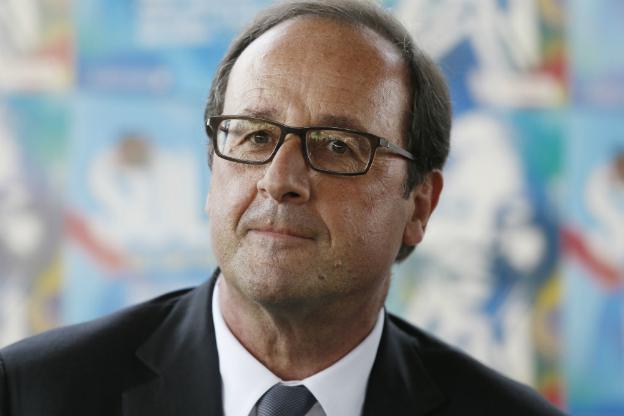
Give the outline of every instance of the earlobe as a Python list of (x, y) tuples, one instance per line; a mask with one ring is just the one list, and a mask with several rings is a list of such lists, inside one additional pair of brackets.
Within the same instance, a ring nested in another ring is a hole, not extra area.
[(439, 197), (443, 187), (443, 178), (441, 170), (435, 169), (428, 173), (423, 181), (412, 190), (409, 197), (411, 201), (411, 211), (404, 231), (403, 240), (403, 244), (410, 246), (415, 246), (421, 242), (424, 236), (426, 226), (431, 215), (438, 203)]
[(410, 223), (408, 223), (404, 231), (403, 240), (403, 244), (409, 246), (415, 246), (419, 244), (422, 240), (424, 236), (425, 227), (419, 219)]

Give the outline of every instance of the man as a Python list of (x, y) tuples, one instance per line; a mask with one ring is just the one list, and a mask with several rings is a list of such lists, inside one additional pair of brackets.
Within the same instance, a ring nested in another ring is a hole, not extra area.
[(442, 188), (441, 168), (448, 152), (450, 108), (445, 85), (435, 66), (415, 48), (403, 28), (378, 7), (355, 1), (298, 1), (267, 10), (233, 44), (217, 71), (206, 110), (212, 181), (207, 207), (219, 270), (200, 288), (172, 293), (97, 321), (59, 330), (10, 346), (0, 354), (0, 391), (3, 415), (328, 415), (554, 415), (560, 413), (528, 389), (497, 374), (383, 310), (393, 262), (405, 258), (421, 240)]

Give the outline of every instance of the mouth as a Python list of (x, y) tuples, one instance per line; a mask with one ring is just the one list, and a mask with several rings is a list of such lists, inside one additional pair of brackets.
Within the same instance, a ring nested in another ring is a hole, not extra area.
[(313, 240), (313, 236), (309, 233), (305, 231), (286, 228), (265, 227), (261, 228), (252, 228), (247, 232), (275, 239), (286, 239), (284, 240), (292, 239), (309, 240)]

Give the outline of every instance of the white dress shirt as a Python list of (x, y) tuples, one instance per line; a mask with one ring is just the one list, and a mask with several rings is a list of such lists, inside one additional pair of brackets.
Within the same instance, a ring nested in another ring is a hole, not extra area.
[(363, 407), (368, 379), (373, 365), (381, 337), (384, 319), (384, 310), (380, 310), (376, 324), (370, 334), (350, 352), (331, 366), (303, 380), (291, 381), (283, 381), (268, 369), (246, 350), (231, 332), (223, 319), (219, 305), (219, 289), (222, 279), (218, 280), (213, 295), (212, 310), (223, 390), (223, 403), (225, 416), (256, 416), (256, 403), (267, 390), (277, 383), (288, 385), (305, 385), (318, 401), (305, 416), (360, 416)]

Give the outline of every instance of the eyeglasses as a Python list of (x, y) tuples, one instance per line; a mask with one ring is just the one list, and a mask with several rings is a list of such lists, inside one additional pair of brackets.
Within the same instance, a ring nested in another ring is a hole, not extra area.
[(416, 158), (409, 152), (385, 139), (372, 134), (343, 128), (314, 126), (310, 127), (291, 127), (274, 121), (253, 117), (224, 115), (210, 117), (206, 125), (206, 131), (213, 143), (216, 154), (223, 159), (245, 164), (258, 165), (269, 163), (274, 157), (288, 134), (299, 135), (305, 162), (314, 170), (330, 174), (350, 176), (363, 175), (369, 170), (376, 152), (379, 147), (412, 161)]

